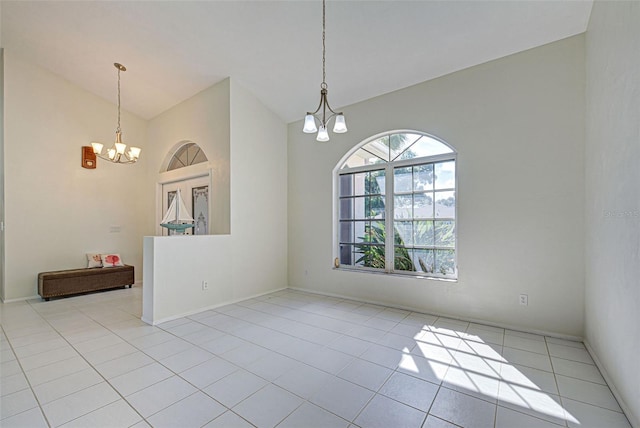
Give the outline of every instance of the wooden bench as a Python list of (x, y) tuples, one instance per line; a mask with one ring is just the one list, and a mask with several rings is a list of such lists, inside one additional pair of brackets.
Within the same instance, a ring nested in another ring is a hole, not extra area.
[(38, 293), (45, 301), (49, 301), (51, 297), (58, 297), (116, 288), (129, 286), (129, 289), (135, 283), (134, 266), (126, 265), (125, 266), (104, 268), (89, 268), (44, 272), (38, 274)]

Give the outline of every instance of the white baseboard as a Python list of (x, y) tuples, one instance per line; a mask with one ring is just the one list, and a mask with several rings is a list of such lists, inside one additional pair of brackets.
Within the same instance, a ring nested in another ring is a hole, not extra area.
[(38, 295), (34, 295), (34, 296), (25, 297), (12, 299), (4, 300), (3, 298), (2, 303), (6, 304), (11, 303), (17, 302), (30, 300), (34, 299), (38, 299), (42, 298)]
[(633, 428), (640, 428), (640, 420), (636, 419), (634, 414), (631, 412), (631, 408), (625, 403), (610, 376), (607, 372), (591, 346), (585, 338), (584, 344), (588, 352), (592, 358), (613, 394), (628, 420)]
[(151, 325), (156, 325), (202, 312), (224, 306), (259, 297), (288, 289), (286, 287), (275, 289), (253, 295), (228, 301), (223, 302), (189, 311), (174, 316), (168, 317), (153, 321), (142, 318), (140, 319), (144, 322)]
[(515, 326), (503, 323), (497, 323), (479, 319), (456, 316), (444, 313), (432, 312), (426, 312), (422, 309), (406, 306), (391, 304), (387, 302), (362, 299), (352, 297), (339, 294), (323, 292), (315, 290), (293, 287), (287, 287), (292, 290), (331, 297), (344, 299), (359, 302), (384, 306), (397, 309), (406, 310), (433, 316), (443, 317), (495, 327), (551, 337), (567, 340), (580, 342), (584, 341), (582, 337), (562, 334), (555, 332), (524, 328), (520, 326)]

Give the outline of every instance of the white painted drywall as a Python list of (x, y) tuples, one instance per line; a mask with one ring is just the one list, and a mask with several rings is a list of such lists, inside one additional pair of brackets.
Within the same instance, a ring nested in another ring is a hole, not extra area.
[(633, 426), (640, 427), (640, 335), (638, 331), (640, 324), (640, 167), (640, 2), (603, 2), (597, 1), (594, 5), (586, 37), (586, 106), (587, 131), (586, 136), (586, 265), (585, 318), (587, 342), (610, 380)]
[[(122, 112), (123, 139), (125, 143), (137, 145), (143, 148), (139, 163), (131, 165), (114, 165), (99, 160), (97, 169), (92, 170), (81, 168), (81, 147), (95, 140), (111, 143), (115, 136), (117, 107), (46, 70), (22, 60), (13, 52), (5, 50), (4, 64), (5, 152), (5, 269), (5, 300), (17, 299), (37, 295), (37, 272), (87, 266), (85, 252), (119, 252), (125, 262), (137, 267), (136, 277), (142, 277), (142, 243), (144, 219), (139, 200), (144, 188), (147, 122), (127, 112)], [(112, 225), (121, 227), (120, 233), (111, 233)], [(122, 92), (126, 95), (126, 80), (124, 75)]]
[[(584, 37), (577, 36), (474, 67), (344, 108), (350, 132), (340, 135), (332, 134), (329, 143), (317, 143), (314, 135), (302, 134), (302, 122), (289, 124), (288, 179), (289, 205), (289, 286), (418, 309), (422, 311), (574, 336), (582, 336), (584, 299), (583, 226), (584, 182), (583, 168), (584, 140)], [(362, 140), (379, 133), (399, 129), (413, 129), (433, 134), (451, 144), (458, 151), (458, 243), (459, 281), (455, 283), (393, 276), (358, 273), (332, 269), (332, 170), (343, 155)], [(519, 293), (529, 294), (529, 307), (518, 306)]]
[[(189, 314), (233, 300), (234, 291), (232, 269), (231, 235), (204, 235), (202, 236), (173, 236), (155, 237), (149, 236), (144, 238), (144, 261), (143, 314), (142, 319), (149, 324), (154, 324), (187, 314)], [(208, 287), (207, 291), (202, 289), (202, 281), (207, 281)]]
[(231, 79), (231, 225), (234, 277), (234, 285), (237, 289), (235, 296), (260, 294), (270, 290), (287, 287), (287, 125), (238, 82)]
[[(150, 142), (156, 143), (150, 177), (162, 177), (157, 172), (164, 157), (161, 151), (170, 149), (178, 141), (191, 140), (202, 146), (213, 165), (228, 165), (226, 171), (230, 172), (230, 192), (226, 193), (228, 200), (213, 200), (212, 223), (216, 222), (216, 213), (230, 212), (225, 224), (231, 234), (190, 237), (145, 237), (143, 318), (146, 322), (155, 323), (226, 303), (287, 287), (287, 204), (286, 185), (287, 127), (280, 119), (237, 82), (227, 79), (166, 112), (162, 116), (152, 120), (149, 128)], [(228, 150), (206, 151), (225, 145), (225, 134)], [(202, 280), (209, 282), (208, 290), (202, 290)], [(216, 209), (216, 203), (224, 203), (223, 209)], [(150, 181), (148, 188), (156, 185)]]
[(3, 229), (5, 215), (4, 214), (5, 209), (4, 208), (4, 49), (0, 46), (0, 221), (2, 225), (0, 228), (0, 298), (4, 301), (5, 297), (4, 282), (5, 273), (4, 240), (4, 227)]

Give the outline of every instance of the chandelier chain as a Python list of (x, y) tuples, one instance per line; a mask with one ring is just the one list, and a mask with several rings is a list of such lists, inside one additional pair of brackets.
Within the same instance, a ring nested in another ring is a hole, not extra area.
[(322, 29), (322, 66), (323, 70), (322, 87), (326, 89), (326, 82), (325, 61), (325, 49), (326, 51), (325, 44), (325, 0), (323, 0)]
[(121, 71), (119, 67), (118, 70), (118, 94), (117, 92), (118, 98), (118, 108), (117, 127), (117, 132), (121, 132), (120, 121), (120, 108), (121, 100), (120, 81), (120, 73)]

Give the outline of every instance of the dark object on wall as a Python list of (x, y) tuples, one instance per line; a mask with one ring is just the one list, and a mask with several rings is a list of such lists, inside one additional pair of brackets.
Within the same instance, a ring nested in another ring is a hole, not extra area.
[(95, 169), (97, 160), (96, 155), (93, 150), (91, 146), (82, 146), (82, 167), (89, 169)]

